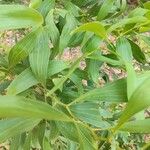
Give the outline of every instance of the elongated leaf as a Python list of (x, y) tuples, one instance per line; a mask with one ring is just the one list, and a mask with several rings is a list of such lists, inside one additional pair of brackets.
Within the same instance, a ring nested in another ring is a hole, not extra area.
[(73, 102), (73, 103), (75, 102), (92, 101), (100, 101), (117, 102), (127, 102), (127, 93), (126, 80), (124, 79), (120, 79), (122, 80), (118, 80), (111, 83), (106, 84), (105, 86), (101, 88), (97, 88), (86, 93), (82, 95)]
[(141, 16), (137, 16), (135, 17), (124, 19), (115, 24), (110, 26), (110, 28), (108, 28), (107, 32), (109, 32), (109, 33), (115, 30), (116, 30), (116, 29), (121, 27), (121, 28), (126, 25), (130, 24), (143, 23), (147, 21), (148, 21), (146, 17)]
[(66, 47), (67, 47), (72, 36), (71, 34), (70, 34), (72, 30), (74, 30), (77, 25), (78, 22), (77, 21), (73, 15), (68, 13), (66, 16), (66, 22), (62, 30), (61, 37), (60, 35), (59, 50), (61, 54)]
[(29, 117), (37, 119), (42, 119), (55, 120), (59, 120), (68, 121), (70, 120), (66, 115), (59, 111), (53, 108), (49, 105), (42, 102), (40, 102), (33, 100), (27, 99), (22, 97), (14, 96), (0, 96), (0, 117), (2, 118), (7, 117)]
[(63, 70), (68, 68), (70, 66), (62, 60), (53, 60), (49, 62), (48, 71), (48, 77), (52, 77), (51, 76), (60, 72), (63, 71)]
[(45, 136), (43, 144), (43, 150), (52, 150), (52, 146), (51, 148), (50, 143), (49, 141)]
[(29, 7), (36, 9), (39, 7), (42, 2), (42, 0), (31, 0), (30, 5), (29, 3)]
[(92, 80), (93, 82), (97, 84), (98, 83), (98, 79), (100, 75), (99, 73), (100, 69), (100, 67), (102, 64), (102, 62), (95, 60), (93, 60), (89, 59), (87, 64), (87, 68), (89, 76)]
[(94, 140), (94, 138), (93, 140), (91, 133), (92, 135), (91, 131), (80, 125), (76, 125), (77, 130), (79, 139), (80, 143), (79, 141), (80, 145), (80, 149), (87, 150), (93, 150), (98, 149), (97, 146), (96, 142)]
[(29, 60), (30, 62), (31, 68), (34, 74), (38, 80), (39, 81), (44, 84), (46, 84), (46, 80), (48, 72), (48, 68), (50, 53), (49, 44), (48, 46), (49, 42), (48, 36), (45, 30), (43, 29), (41, 29), (41, 31), (38, 36), (36, 43), (36, 44), (33, 51), (32, 52), (29, 56)]
[(122, 37), (118, 39), (116, 45), (116, 50), (119, 55), (120, 55), (121, 59), (123, 59), (123, 61), (127, 62), (131, 62), (132, 60), (132, 51), (131, 46), (127, 39), (123, 37)]
[(8, 59), (9, 59), (9, 66), (12, 67), (21, 61), (29, 55), (33, 50), (36, 44), (36, 42), (39, 32), (41, 32), (41, 28), (38, 29), (30, 33), (26, 36), (13, 47), (12, 48), (10, 51)]
[(81, 125), (72, 123), (58, 122), (57, 121), (57, 126), (59, 130), (62, 134), (63, 135), (67, 138), (80, 144), (79, 146), (81, 148), (79, 149), (92, 150), (96, 149), (95, 146), (96, 148), (96, 144), (94, 143), (91, 131)]
[(55, 24), (54, 19), (54, 15), (53, 17), (54, 10), (51, 10), (46, 17), (46, 21), (45, 19), (46, 23), (46, 29), (51, 40), (54, 47), (57, 47), (59, 42), (59, 38), (60, 34), (58, 29)]
[(43, 21), (43, 17), (35, 10), (31, 8), (26, 7), (22, 5), (0, 5), (0, 22), (1, 22), (0, 26), (0, 30), (16, 29), (32, 27), (37, 27), (41, 25), (42, 25)]
[(114, 60), (110, 58), (106, 57), (102, 55), (98, 52), (96, 53), (94, 53), (88, 56), (88, 58), (93, 59), (91, 60), (96, 60), (101, 62), (105, 62), (112, 65), (116, 65), (121, 66), (122, 64), (122, 62), (120, 61)]
[(71, 75), (78, 67), (80, 62), (85, 56), (84, 54), (83, 56), (79, 57), (72, 65), (67, 73), (64, 77), (60, 78), (60, 82), (51, 89), (47, 94), (47, 96), (49, 96), (61, 87), (62, 87), (62, 86), (64, 83)]
[(126, 62), (125, 64), (127, 72), (127, 76), (128, 74), (127, 79), (127, 89), (128, 99), (130, 99), (130, 98), (137, 87), (138, 85), (137, 84), (138, 80), (137, 82), (137, 77), (133, 67), (131, 63)]
[(100, 40), (102, 39), (97, 36), (91, 36), (84, 44), (83, 42), (82, 50), (84, 53), (88, 53), (86, 52), (90, 53), (95, 51), (99, 49), (99, 46), (102, 40)]
[(141, 49), (137, 44), (132, 41), (128, 39), (128, 40), (130, 43), (132, 49), (133, 57), (139, 62), (144, 64), (146, 61), (145, 55), (144, 54)]
[(24, 142), (23, 149), (28, 150), (30, 150), (31, 146), (31, 143), (32, 137), (31, 133), (28, 133), (28, 135), (26, 135), (25, 144)]
[(122, 60), (123, 60), (126, 67), (127, 73), (128, 73), (127, 82), (127, 88), (128, 98), (129, 100), (132, 94), (136, 88), (136, 75), (134, 69), (132, 65), (132, 51), (131, 46), (129, 42), (126, 38), (122, 37), (117, 40), (116, 49), (117, 52), (120, 56)]
[(21, 74), (16, 77), (16, 79), (14, 79), (10, 85), (9, 85), (7, 93), (9, 95), (15, 95), (24, 91), (29, 88), (38, 83), (38, 81), (34, 76), (30, 68), (29, 68), (25, 70), (21, 73)]
[(39, 12), (43, 15), (44, 19), (52, 8), (53, 10), (55, 6), (55, 0), (43, 0), (38, 10), (39, 10)]
[[(25, 70), (15, 78), (9, 86), (7, 92), (8, 95), (15, 95), (20, 93), (35, 85), (39, 83), (39, 82), (35, 77), (30, 68), (28, 68)], [(48, 71), (48, 77), (52, 77), (51, 76), (58, 73), (67, 68), (68, 68), (67, 62), (66, 64), (64, 61), (60, 60), (54, 60), (49, 62)]]
[(124, 123), (131, 117), (135, 114), (141, 111), (142, 110), (147, 108), (150, 104), (150, 91), (149, 93), (150, 87), (150, 78), (149, 78), (144, 81), (144, 82), (140, 84), (136, 90), (135, 90), (130, 99), (127, 106), (118, 122), (117, 128), (121, 126)]
[(9, 119), (1, 120), (0, 123), (0, 143), (1, 143), (10, 138), (22, 133), (30, 130), (35, 126), (41, 121), (38, 119), (24, 119), (16, 118), (14, 119)]
[(83, 89), (82, 80), (77, 74), (73, 73), (70, 78), (71, 81), (75, 84), (78, 89), (78, 92), (81, 94), (83, 94)]
[(100, 9), (97, 16), (97, 20), (101, 21), (102, 20), (107, 16), (113, 5), (114, 1), (115, 0), (105, 0)]
[(106, 38), (106, 34), (107, 34), (105, 29), (103, 25), (99, 22), (90, 22), (92, 23), (87, 23), (82, 25), (73, 31), (72, 33), (81, 32), (86, 32), (84, 31), (88, 32), (87, 31), (95, 33), (95, 34), (101, 38)]
[(150, 119), (144, 119), (146, 120), (141, 120), (131, 121), (124, 124), (123, 124), (119, 130), (124, 131), (130, 132), (133, 133), (150, 133)]
[(92, 125), (96, 127), (101, 127), (99, 128), (107, 127), (109, 124), (107, 122), (103, 121), (101, 116), (100, 115), (99, 107), (98, 103), (88, 102), (85, 103), (72, 105), (70, 108), (70, 109), (73, 114), (74, 115), (81, 120)]

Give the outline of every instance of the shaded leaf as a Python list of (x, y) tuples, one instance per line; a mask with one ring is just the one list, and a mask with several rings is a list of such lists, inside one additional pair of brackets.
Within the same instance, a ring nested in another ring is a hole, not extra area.
[(38, 29), (32, 32), (27, 35), (14, 46), (11, 49), (9, 53), (8, 60), (9, 58), (9, 66), (12, 67), (24, 59), (32, 52), (35, 47), (38, 34), (41, 32), (41, 28)]
[(130, 43), (132, 49), (133, 57), (139, 62), (144, 64), (146, 61), (145, 55), (144, 54), (141, 49), (137, 44), (132, 41), (128, 39), (128, 40)]

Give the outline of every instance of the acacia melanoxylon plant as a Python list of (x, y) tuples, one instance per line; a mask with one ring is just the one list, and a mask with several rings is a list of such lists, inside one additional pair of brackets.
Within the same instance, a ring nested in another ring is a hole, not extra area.
[[(0, 99), (0, 143), (8, 141), (11, 150), (17, 150), (21, 149), (25, 150), (36, 149), (48, 150), (52, 149), (57, 150), (72, 150), (123, 149), (127, 149), (130, 141), (135, 139), (134, 135), (129, 133), (150, 133), (150, 119), (145, 118), (144, 110), (148, 108), (150, 104), (150, 72), (143, 69), (148, 63), (145, 55), (135, 40), (143, 40), (146, 44), (150, 45), (150, 39), (142, 33), (150, 31), (150, 2), (144, 3), (140, 2), (138, 7), (129, 11), (126, 0), (65, 0), (32, 0), (28, 6), (20, 5), (0, 5), (0, 28), (1, 32), (8, 30), (17, 30), (29, 32), (11, 48), (9, 53), (5, 51), (0, 57), (0, 69), (2, 76), (0, 86), (0, 90), (1, 94)], [(73, 61), (68, 61), (61, 59), (65, 49), (68, 48), (73, 49), (79, 47), (81, 55)], [(117, 73), (111, 82), (109, 78), (102, 66), (107, 66), (111, 68), (119, 69), (127, 73), (127, 77), (120, 78)], [(137, 73), (134, 68), (134, 62), (136, 62), (142, 71)], [(135, 146), (137, 149), (141, 148), (145, 143), (140, 139), (141, 144)], [(84, 69), (79, 66), (83, 60), (86, 64)], [(103, 87), (99, 82), (99, 77), (104, 80)], [(148, 143), (144, 148), (148, 148)], [(112, 42), (111, 37), (115, 38)], [(133, 138), (129, 140), (129, 136)]]

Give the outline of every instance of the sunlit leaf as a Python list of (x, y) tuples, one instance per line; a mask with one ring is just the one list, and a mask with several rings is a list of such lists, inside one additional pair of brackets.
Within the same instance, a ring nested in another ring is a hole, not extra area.
[(150, 104), (150, 99), (149, 101), (150, 93), (149, 94), (150, 86), (150, 78), (147, 79), (138, 86), (132, 95), (125, 110), (124, 111), (120, 119), (119, 120), (117, 127), (119, 127), (124, 123), (130, 118), (137, 113), (144, 109), (148, 108), (148, 107)]
[(0, 121), (0, 143), (4, 142), (6, 140), (19, 134), (30, 130), (39, 123), (40, 120), (38, 119), (30, 119), (32, 118), (27, 119), (23, 118), (25, 119), (16, 118), (14, 119), (5, 119)]
[(42, 102), (40, 102), (33, 100), (27, 99), (22, 97), (14, 96), (0, 96), (0, 116), (1, 118), (8, 117), (6, 118), (15, 117), (25, 117), (39, 119), (57, 120), (69, 121), (70, 119), (66, 115), (59, 111), (53, 108), (49, 105)]
[(24, 91), (29, 88), (38, 83), (38, 81), (33, 74), (30, 68), (29, 68), (25, 70), (13, 80), (11, 84), (9, 85), (7, 93), (9, 95), (15, 95)]
[(120, 129), (118, 130), (125, 131), (133, 133), (150, 133), (150, 127), (149, 129), (150, 123), (150, 119), (146, 119), (142, 120), (137, 120), (128, 122), (122, 125)]
[(97, 16), (97, 20), (101, 21), (102, 20), (107, 16), (113, 5), (114, 1), (115, 0), (105, 0), (102, 5), (99, 11)]
[(50, 54), (49, 41), (48, 36), (45, 30), (43, 29), (41, 29), (41, 32), (39, 34), (35, 44), (36, 44), (33, 51), (32, 52), (31, 54), (30, 52), (29, 58), (31, 69), (36, 77), (38, 81), (39, 81), (44, 84), (46, 84), (46, 80), (48, 72), (48, 67)]
[(43, 24), (43, 18), (40, 13), (39, 13), (35, 10), (22, 5), (0, 5), (0, 30), (16, 29), (32, 27), (37, 27)]
[(102, 38), (106, 38), (106, 34), (107, 34), (105, 29), (103, 25), (99, 22), (89, 22), (91, 23), (87, 23), (82, 25), (73, 31), (72, 33), (81, 32), (87, 32), (87, 31), (95, 33), (96, 35)]

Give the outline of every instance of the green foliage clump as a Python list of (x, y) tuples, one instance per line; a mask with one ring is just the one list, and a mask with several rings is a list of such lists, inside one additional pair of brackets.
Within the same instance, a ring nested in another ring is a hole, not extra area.
[[(15, 30), (29, 32), (11, 48), (10, 51), (0, 55), (0, 70), (2, 74), (1, 78), (0, 89), (1, 94), (0, 99), (0, 142), (2, 143), (8, 140), (10, 144), (10, 149), (15, 150), (21, 149), (25, 150), (36, 149), (48, 150), (52, 149), (57, 150), (74, 150), (123, 149), (130, 149), (129, 146), (139, 149), (147, 149), (150, 144), (146, 142), (142, 134), (146, 133), (150, 133), (150, 119), (145, 116), (145, 111), (150, 105), (150, 72), (145, 69), (148, 64), (149, 55), (143, 51), (142, 46), (138, 42), (142, 40), (146, 44), (150, 45), (150, 39), (144, 33), (150, 31), (150, 2), (139, 2), (139, 6), (131, 11), (126, 0), (103, 0), (99, 1), (95, 0), (31, 0), (29, 6), (22, 5), (6, 4), (0, 5), (0, 28), (1, 32), (8, 30)], [(73, 50), (80, 49), (76, 58), (69, 60), (65, 60), (63, 56), (66, 49)], [(106, 68), (114, 71), (111, 80), (107, 73)], [(120, 70), (125, 73), (122, 78), (113, 70)], [(141, 71), (134, 70), (137, 66)], [(80, 64), (84, 61), (86, 66)], [(99, 82), (100, 77), (103, 82)]]

